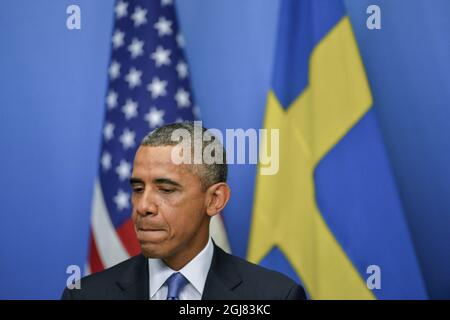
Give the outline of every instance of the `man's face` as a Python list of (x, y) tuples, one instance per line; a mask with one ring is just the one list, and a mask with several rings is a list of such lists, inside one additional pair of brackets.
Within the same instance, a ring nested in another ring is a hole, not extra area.
[(164, 258), (173, 256), (187, 247), (200, 236), (205, 236), (205, 232), (209, 227), (209, 218), (205, 211), (205, 198), (206, 194), (203, 189), (200, 178), (191, 171), (187, 165), (175, 165), (171, 159), (172, 146), (153, 147), (149, 146), (140, 146), (135, 156), (131, 184), (133, 192), (132, 198), (133, 212), (132, 216), (137, 236), (143, 253), (146, 257), (155, 258)]
[(135, 157), (133, 171), (131, 180), (133, 209), (132, 216), (136, 232), (143, 254), (150, 258), (164, 258), (173, 256), (189, 246), (197, 237), (204, 237), (209, 227), (209, 218), (205, 211), (205, 198), (206, 194), (203, 189), (200, 178), (191, 171), (187, 165), (175, 165), (171, 159), (172, 146), (140, 146)]

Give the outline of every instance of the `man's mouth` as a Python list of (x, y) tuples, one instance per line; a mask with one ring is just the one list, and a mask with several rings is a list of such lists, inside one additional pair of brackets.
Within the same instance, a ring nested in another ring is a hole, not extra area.
[(140, 226), (142, 227), (138, 227), (138, 231), (152, 232), (153, 231), (163, 231), (166, 229), (155, 227), (146, 227)]
[(167, 233), (165, 229), (151, 227), (142, 227), (137, 229), (137, 236), (138, 240), (142, 243), (153, 243), (155, 244), (160, 243), (166, 239), (167, 235)]

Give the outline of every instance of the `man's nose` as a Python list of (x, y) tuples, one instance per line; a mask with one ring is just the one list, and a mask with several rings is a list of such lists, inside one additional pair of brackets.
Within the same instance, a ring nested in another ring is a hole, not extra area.
[(144, 216), (156, 214), (158, 210), (158, 206), (156, 201), (155, 194), (152, 190), (145, 190), (141, 196), (140, 196), (135, 204), (137, 213), (140, 215)]

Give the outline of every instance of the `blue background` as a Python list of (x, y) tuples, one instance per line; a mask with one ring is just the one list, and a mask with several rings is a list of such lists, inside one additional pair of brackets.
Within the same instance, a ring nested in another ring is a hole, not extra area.
[[(106, 86), (110, 39), (113, 17), (113, 0), (96, 1), (8, 0), (1, 3), (0, 20), (0, 298), (58, 298), (66, 280), (66, 267), (71, 264), (84, 265), (86, 260), (92, 190), (97, 168)], [(430, 298), (450, 298), (450, 128), (450, 43), (448, 39), (450, 2), (446, 0), (375, 1), (349, 0), (346, 4), (358, 42), (374, 97), (374, 108), (378, 118)], [(261, 127), (270, 80), (279, 2), (274, 0), (184, 0), (177, 2), (180, 24), (186, 39), (193, 89), (206, 126), (218, 128), (257, 128)], [(252, 204), (255, 165), (231, 165), (230, 180), (233, 196), (225, 215), (226, 228), (236, 235), (230, 238), (233, 252), (245, 257)], [(382, 14), (382, 29), (371, 31), (366, 28), (366, 7), (371, 4), (379, 4)], [(81, 7), (82, 29), (70, 31), (66, 27), (66, 7), (74, 3)]]

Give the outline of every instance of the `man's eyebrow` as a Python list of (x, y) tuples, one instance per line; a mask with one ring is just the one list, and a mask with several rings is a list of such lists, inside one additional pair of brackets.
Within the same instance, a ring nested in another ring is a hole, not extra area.
[(183, 187), (180, 184), (175, 181), (172, 180), (167, 178), (157, 178), (152, 181), (152, 182), (156, 184), (167, 184), (172, 185), (178, 187)]
[(142, 184), (144, 183), (142, 179), (133, 177), (132, 176), (129, 180), (129, 181), (131, 185), (136, 184)]

